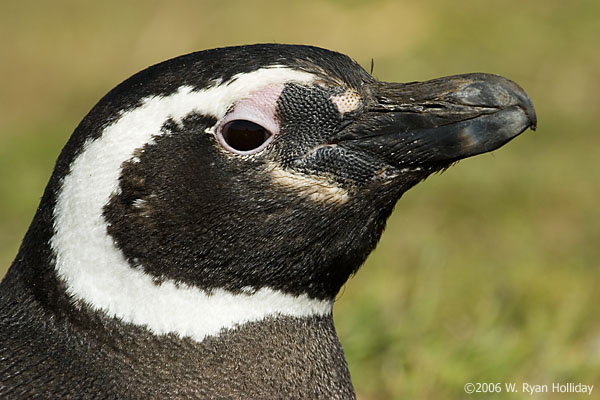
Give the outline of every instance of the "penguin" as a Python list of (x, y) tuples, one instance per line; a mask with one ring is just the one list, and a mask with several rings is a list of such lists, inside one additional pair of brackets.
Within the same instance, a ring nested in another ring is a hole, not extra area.
[(52, 398), (355, 399), (348, 367), (331, 317), (337, 292), (372, 252), (398, 199), (412, 186), (464, 158), (495, 150), (529, 128), (536, 128), (536, 114), (530, 98), (518, 84), (496, 75), (476, 73), (444, 77), (423, 82), (395, 83), (378, 81), (345, 54), (305, 45), (260, 44), (199, 51), (159, 63), (132, 76), (106, 94), (81, 121), (61, 152), (37, 210), (16, 257), (0, 285), (0, 398)]

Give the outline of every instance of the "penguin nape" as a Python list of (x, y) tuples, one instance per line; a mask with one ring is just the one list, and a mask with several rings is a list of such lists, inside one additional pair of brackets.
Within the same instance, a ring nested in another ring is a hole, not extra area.
[(59, 157), (36, 214), (13, 263), (0, 286), (0, 398), (146, 398), (265, 399), (269, 398), (350, 399), (355, 397), (343, 351), (333, 326), (332, 309), (336, 294), (374, 248), (394, 206), (404, 192), (434, 172), (441, 171), (463, 158), (494, 150), (537, 123), (534, 108), (524, 89), (504, 78), (488, 74), (468, 74), (410, 83), (379, 82), (346, 55), (310, 46), (267, 44), (214, 49), (189, 54), (152, 66), (121, 83), (98, 102), (77, 127)]

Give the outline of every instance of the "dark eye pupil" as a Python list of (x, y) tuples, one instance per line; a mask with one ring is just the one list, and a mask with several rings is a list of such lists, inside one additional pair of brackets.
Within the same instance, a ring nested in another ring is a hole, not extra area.
[(234, 149), (240, 151), (249, 151), (260, 147), (271, 135), (265, 128), (252, 122), (245, 120), (234, 120), (225, 125), (222, 130), (222, 135), (225, 142)]

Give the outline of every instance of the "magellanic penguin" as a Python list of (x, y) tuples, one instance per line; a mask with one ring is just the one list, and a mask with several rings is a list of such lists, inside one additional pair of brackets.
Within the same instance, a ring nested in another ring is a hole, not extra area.
[(98, 102), (75, 130), (60, 155), (35, 216), (16, 257), (0, 287), (0, 398), (56, 398), (351, 399), (355, 397), (344, 355), (333, 325), (332, 308), (336, 294), (376, 245), (395, 203), (407, 189), (460, 159), (496, 149), (536, 123), (535, 110), (526, 93), (514, 83), (497, 75), (469, 74), (404, 84), (377, 81), (348, 56), (311, 46), (267, 44), (215, 49), (189, 54), (152, 66), (121, 83)]

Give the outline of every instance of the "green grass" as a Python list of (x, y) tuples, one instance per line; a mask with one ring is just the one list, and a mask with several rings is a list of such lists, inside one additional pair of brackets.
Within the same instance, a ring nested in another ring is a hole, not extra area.
[[(290, 2), (187, 1), (73, 2), (14, 2), (0, 6), (0, 275), (9, 265), (30, 222), (61, 146), (90, 107), (114, 85), (147, 65), (194, 50), (225, 45), (272, 41), (315, 44), (347, 53), (368, 68), (371, 58), (375, 58), (375, 76), (382, 80), (407, 81), (473, 71), (494, 72), (514, 79), (530, 93), (538, 112), (539, 130), (523, 135), (496, 152), (465, 161), (415, 187), (400, 200), (378, 248), (341, 293), (335, 309), (336, 321), (360, 399), (463, 399), (466, 382), (508, 382), (542, 384), (577, 382), (596, 385), (592, 398), (600, 396), (600, 292), (597, 288), (600, 278), (600, 117), (600, 2), (544, 0), (391, 2), (350, 0)], [(475, 395), (471, 398), (530, 398), (525, 394)], [(560, 398), (549, 395), (534, 398)]]

